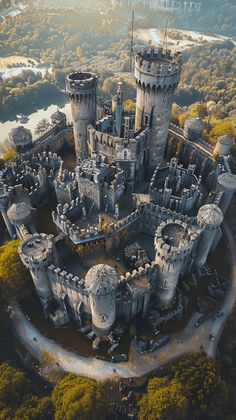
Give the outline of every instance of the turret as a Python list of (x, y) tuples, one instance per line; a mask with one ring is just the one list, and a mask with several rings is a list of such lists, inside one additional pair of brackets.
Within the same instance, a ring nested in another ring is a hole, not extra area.
[(230, 155), (231, 147), (232, 149), (233, 142), (232, 138), (228, 135), (224, 135), (219, 137), (218, 136), (217, 142), (214, 149), (213, 155), (216, 156), (226, 156)]
[(222, 173), (222, 174), (218, 176), (217, 183), (217, 192), (219, 196), (219, 204), (218, 204), (223, 213), (225, 214), (227, 210), (233, 195), (236, 190), (236, 175), (235, 175), (231, 173)]
[(30, 202), (24, 201), (26, 202), (13, 203), (9, 208), (7, 211), (7, 215), (10, 222), (14, 227), (14, 231), (17, 231), (19, 227), (23, 225), (26, 227), (32, 226), (33, 222), (31, 207)]
[(196, 252), (195, 263), (196, 268), (202, 268), (205, 264), (209, 253), (213, 244), (216, 234), (223, 220), (223, 214), (220, 208), (213, 204), (207, 204), (200, 208), (197, 218), (198, 224), (202, 231)]
[(4, 185), (0, 187), (0, 210), (2, 215), (10, 237), (12, 239), (14, 239), (15, 235), (15, 231), (11, 223), (7, 214), (7, 210), (11, 201), (10, 198), (11, 193), (6, 185)]
[(116, 317), (116, 290), (118, 286), (118, 277), (115, 269), (107, 265), (100, 264), (93, 267), (89, 270), (86, 276), (85, 281), (85, 286), (89, 292), (89, 296), (91, 307), (93, 328), (95, 335), (102, 337), (108, 335), (115, 321)]
[(149, 51), (145, 50), (138, 53), (135, 59), (135, 77), (137, 85), (136, 114), (135, 126), (136, 132), (149, 126), (151, 129), (151, 140), (148, 164), (150, 170), (153, 171), (158, 164), (162, 164), (163, 160), (166, 143), (168, 135), (168, 131), (171, 115), (173, 96), (178, 85), (180, 78), (182, 62), (182, 56), (179, 52), (172, 56), (170, 51), (164, 51), (161, 47), (157, 50), (152, 49)]
[(22, 261), (25, 266), (30, 270), (33, 281), (39, 298), (43, 307), (45, 313), (47, 316), (48, 306), (48, 302), (52, 295), (52, 293), (47, 271), (48, 267), (55, 262), (56, 257), (54, 244), (52, 236), (48, 236), (44, 234), (36, 234), (23, 241), (19, 249), (19, 253)]
[(88, 125), (92, 124), (94, 126), (96, 122), (96, 109), (97, 87), (98, 79), (96, 75), (92, 73), (75, 72), (67, 76), (66, 81), (66, 89), (70, 96), (72, 113), (76, 155), (77, 159), (82, 160), (86, 159), (89, 155), (88, 151), (87, 136), (87, 131)]
[(160, 225), (156, 231), (155, 242), (156, 256), (155, 261), (159, 266), (159, 273), (156, 288), (156, 295), (160, 306), (164, 307), (170, 305), (173, 300), (180, 275), (184, 268), (187, 260), (192, 250), (193, 244), (193, 238), (187, 225), (179, 220), (168, 220)]
[(115, 131), (117, 136), (120, 137), (121, 137), (122, 124), (123, 104), (123, 97), (122, 84), (120, 81), (117, 85), (117, 93), (112, 99), (112, 109), (115, 114)]

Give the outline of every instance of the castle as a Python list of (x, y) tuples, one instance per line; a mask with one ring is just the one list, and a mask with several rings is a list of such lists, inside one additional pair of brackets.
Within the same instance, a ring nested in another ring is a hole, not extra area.
[[(19, 156), (2, 171), (0, 182), (0, 208), (11, 239), (17, 237), (21, 239), (20, 256), (25, 266), (29, 269), (45, 315), (59, 328), (73, 318), (81, 332), (92, 330), (94, 338), (93, 347), (97, 349), (101, 340), (108, 340), (115, 345), (113, 332), (119, 319), (127, 324), (138, 316), (151, 320), (149, 310), (151, 301), (156, 303), (155, 328), (171, 319), (182, 316), (184, 307), (180, 281), (192, 272), (199, 275), (204, 271), (208, 256), (216, 247), (221, 237), (221, 225), (233, 194), (236, 189), (236, 177), (230, 171), (230, 139), (220, 138), (216, 146), (217, 160), (213, 149), (201, 139), (202, 125), (199, 120), (187, 121), (184, 131), (170, 123), (173, 96), (180, 80), (182, 58), (180, 53), (173, 54), (160, 48), (140, 51), (135, 58), (135, 78), (137, 86), (136, 114), (124, 113), (122, 84), (118, 84), (117, 93), (112, 99), (112, 106), (97, 105), (97, 91), (98, 79), (95, 74), (78, 72), (67, 75), (66, 84), (72, 107), (74, 141), (77, 163), (74, 173), (64, 169), (62, 159), (54, 152), (71, 127), (67, 127), (63, 114), (53, 115), (60, 126), (53, 135), (38, 141), (33, 150)], [(55, 236), (38, 233), (35, 216), (38, 208), (48, 202), (53, 194), (58, 204), (51, 216), (59, 234)], [(62, 244), (67, 247), (68, 255), (73, 252), (77, 257), (66, 266), (61, 260)], [(38, 152), (39, 148), (45, 149), (45, 143), (52, 151)], [(89, 267), (84, 264), (85, 259), (92, 262)]]

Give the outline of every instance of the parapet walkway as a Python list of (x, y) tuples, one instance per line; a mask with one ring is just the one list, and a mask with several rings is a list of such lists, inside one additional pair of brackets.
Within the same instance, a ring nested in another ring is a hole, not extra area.
[[(231, 255), (231, 286), (226, 300), (222, 308), (223, 316), (217, 320), (209, 319), (196, 328), (195, 323), (202, 315), (197, 313), (192, 318), (186, 328), (176, 334), (173, 334), (169, 343), (162, 348), (151, 353), (140, 355), (134, 345), (131, 345), (129, 358), (129, 362), (125, 363), (116, 364), (91, 357), (86, 358), (65, 349), (60, 345), (42, 335), (25, 316), (21, 310), (17, 305), (13, 305), (10, 316), (12, 328), (17, 338), (29, 353), (37, 360), (42, 361), (46, 354), (52, 355), (52, 368), (57, 369), (61, 369), (66, 372), (72, 372), (78, 375), (85, 376), (101, 381), (112, 379), (144, 376), (166, 364), (186, 354), (195, 352), (203, 348), (210, 357), (214, 357), (217, 345), (221, 335), (225, 322), (234, 309), (236, 300), (236, 245), (230, 229), (225, 222), (223, 225)], [(214, 340), (210, 340), (210, 335), (214, 336)]]

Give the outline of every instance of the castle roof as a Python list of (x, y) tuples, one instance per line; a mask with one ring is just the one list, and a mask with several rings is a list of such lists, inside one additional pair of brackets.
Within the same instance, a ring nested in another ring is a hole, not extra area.
[(219, 185), (228, 190), (236, 190), (236, 175), (235, 175), (231, 173), (223, 173), (219, 175), (217, 180)]
[(202, 206), (199, 211), (198, 214), (197, 219), (198, 217), (198, 222), (203, 222), (204, 225), (216, 226), (220, 226), (223, 220), (223, 214), (221, 210), (217, 205), (213, 204), (209, 204)]
[(199, 131), (203, 131), (203, 130), (205, 126), (204, 122), (199, 118), (190, 118), (185, 121), (185, 128), (187, 128), (193, 130)]
[(18, 127), (12, 129), (10, 133), (11, 136), (13, 137), (17, 136), (15, 137), (23, 137), (21, 136), (25, 137), (27, 136), (31, 138), (32, 136), (31, 131), (28, 129), (22, 126), (18, 126)]
[(65, 114), (58, 109), (57, 110), (57, 111), (51, 115), (51, 119), (53, 119), (60, 120), (65, 118), (66, 116), (66, 114)]
[(89, 270), (85, 278), (85, 285), (89, 292), (100, 296), (104, 296), (110, 293), (116, 289), (118, 285), (118, 277), (116, 272), (114, 268), (108, 265), (100, 264), (96, 265)]
[(223, 145), (230, 145), (231, 147), (232, 143), (232, 138), (228, 135), (223, 135), (219, 137), (218, 138), (218, 142)]
[(7, 212), (9, 219), (13, 222), (17, 222), (18, 220), (22, 220), (30, 216), (31, 210), (31, 208), (29, 204), (25, 202), (22, 202), (18, 203), (13, 203), (10, 207)]

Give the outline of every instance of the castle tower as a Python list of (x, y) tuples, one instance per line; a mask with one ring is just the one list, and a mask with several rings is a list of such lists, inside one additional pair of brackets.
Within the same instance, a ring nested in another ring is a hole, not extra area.
[(102, 337), (108, 335), (115, 321), (116, 317), (116, 290), (118, 286), (118, 277), (115, 269), (107, 265), (100, 264), (91, 268), (88, 272), (85, 278), (85, 286), (89, 292), (90, 306), (91, 304), (92, 320), (94, 333), (98, 336)]
[(148, 165), (150, 170), (154, 170), (158, 164), (162, 164), (168, 135), (168, 131), (171, 115), (173, 96), (178, 85), (180, 79), (182, 60), (182, 56), (179, 52), (172, 56), (170, 51), (164, 51), (161, 47), (157, 50), (152, 49), (149, 51), (145, 50), (137, 54), (135, 61), (135, 77), (137, 85), (136, 114), (135, 126), (136, 132), (149, 126), (151, 129), (151, 141)]
[(219, 206), (223, 213), (225, 214), (227, 210), (234, 193), (236, 190), (236, 175), (235, 175), (231, 173), (222, 173), (222, 174), (218, 176), (217, 181), (217, 190), (216, 188), (217, 193), (221, 195), (221, 197), (219, 201)]
[(112, 99), (112, 110), (115, 114), (115, 127), (116, 135), (119, 137), (121, 137), (122, 124), (123, 106), (123, 99), (122, 82), (118, 82), (117, 87), (117, 93)]
[(207, 204), (200, 208), (197, 218), (198, 223), (202, 231), (196, 252), (195, 263), (196, 268), (202, 268), (205, 264), (209, 253), (215, 238), (217, 232), (223, 220), (223, 214), (220, 208), (213, 204)]
[(15, 231), (9, 219), (7, 212), (10, 202), (10, 194), (7, 190), (7, 186), (5, 185), (0, 188), (0, 210), (6, 226), (10, 237), (12, 239), (14, 239), (15, 235)]
[(52, 294), (50, 283), (48, 277), (47, 270), (50, 265), (54, 262), (55, 252), (53, 238), (52, 236), (48, 236), (44, 234), (36, 234), (22, 242), (19, 248), (19, 252), (21, 259), (23, 263), (30, 271), (38, 296), (40, 300), (45, 313), (47, 316), (47, 311), (48, 301)]
[(170, 305), (174, 297), (180, 274), (181, 274), (186, 264), (186, 261), (191, 253), (193, 245), (193, 238), (187, 225), (179, 220), (168, 220), (160, 225), (156, 231), (155, 242), (156, 256), (155, 261), (159, 266), (159, 273), (156, 288), (156, 295), (160, 306), (164, 307)]
[(230, 155), (230, 153), (233, 143), (233, 139), (228, 135), (225, 135), (218, 137), (217, 142), (214, 149), (213, 154), (213, 156), (226, 156)]
[(7, 211), (7, 215), (10, 222), (14, 227), (14, 231), (16, 231), (19, 238), (19, 232), (18, 230), (20, 226), (24, 225), (25, 227), (29, 227), (33, 225), (32, 209), (31, 208), (30, 202), (24, 201), (26, 202), (13, 203), (9, 208)]
[(78, 73), (73, 73), (67, 76), (66, 81), (66, 89), (70, 96), (72, 113), (74, 134), (75, 144), (75, 148), (77, 159), (82, 160), (86, 159), (89, 155), (88, 151), (87, 136), (87, 128), (89, 124), (95, 125), (96, 121), (96, 101), (97, 95), (96, 95), (98, 79), (96, 75), (92, 73), (84, 73), (76, 72)]

